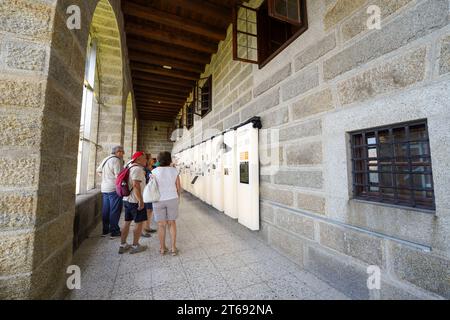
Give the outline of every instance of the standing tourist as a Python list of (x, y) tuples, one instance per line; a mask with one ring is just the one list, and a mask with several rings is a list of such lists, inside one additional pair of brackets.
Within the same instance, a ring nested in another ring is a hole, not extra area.
[(123, 162), (124, 150), (122, 146), (116, 146), (112, 148), (111, 155), (103, 160), (96, 171), (102, 178), (101, 188), (102, 196), (102, 217), (103, 227), (102, 236), (105, 237), (110, 233), (111, 239), (116, 238), (121, 236), (119, 224), (120, 217), (123, 205), (122, 199), (116, 192), (116, 188), (115, 183), (116, 179), (123, 167)]
[(155, 178), (160, 192), (160, 201), (153, 203), (153, 206), (155, 219), (158, 224), (158, 232), (160, 243), (160, 253), (165, 254), (168, 250), (165, 243), (166, 231), (166, 225), (168, 225), (171, 238), (171, 254), (175, 256), (178, 254), (178, 250), (176, 246), (176, 220), (178, 216), (179, 199), (181, 189), (180, 180), (177, 169), (171, 166), (172, 160), (170, 152), (161, 152), (158, 157), (159, 165), (157, 168), (152, 171), (152, 178)]
[[(130, 254), (138, 253), (146, 250), (148, 247), (138, 244), (142, 233), (143, 224), (147, 219), (147, 215), (143, 198), (143, 192), (146, 185), (145, 174), (145, 167), (147, 163), (145, 152), (136, 152), (133, 156), (130, 165), (128, 183), (131, 192), (128, 197), (124, 197), (125, 215), (125, 223), (122, 231), (121, 244), (119, 250), (119, 254), (122, 254), (130, 249)], [(134, 221), (135, 225), (133, 233), (133, 245), (131, 246), (127, 243), (127, 239), (130, 227), (132, 221)]]

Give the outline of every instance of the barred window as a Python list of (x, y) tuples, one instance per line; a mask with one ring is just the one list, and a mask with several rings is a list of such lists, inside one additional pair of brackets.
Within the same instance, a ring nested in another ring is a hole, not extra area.
[(426, 121), (415, 122), (365, 130), (351, 133), (353, 189), (354, 198), (372, 201), (425, 209), (435, 210), (431, 157), (427, 125)]
[(194, 108), (195, 108), (194, 104), (190, 104), (187, 108), (186, 115), (186, 126), (188, 130), (191, 129), (194, 124)]

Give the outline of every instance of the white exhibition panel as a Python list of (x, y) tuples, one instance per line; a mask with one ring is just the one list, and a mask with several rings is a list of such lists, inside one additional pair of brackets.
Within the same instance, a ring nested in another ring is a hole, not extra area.
[(194, 165), (193, 169), (194, 171), (194, 175), (193, 179), (197, 178), (196, 182), (193, 185), (193, 193), (196, 197), (200, 198), (200, 186), (199, 188), (200, 182), (200, 177), (201, 171), (200, 164), (201, 160), (200, 155), (200, 145), (198, 145), (193, 148), (194, 155), (193, 157), (194, 161)]
[(184, 151), (183, 150), (181, 160), (182, 158), (182, 185), (184, 190), (187, 190), (188, 184), (187, 168), (188, 164), (187, 163), (188, 159), (187, 155), (187, 151)]
[(205, 178), (206, 164), (205, 166), (206, 160), (205, 151), (206, 143), (204, 142), (200, 144), (199, 148), (199, 152), (200, 156), (199, 155), (200, 163), (199, 162), (200, 170), (200, 174), (196, 184), (198, 184), (198, 192), (199, 196), (198, 196), (201, 200), (205, 202), (206, 196), (205, 187), (206, 181), (205, 183)]
[(250, 229), (255, 231), (260, 229), (259, 197), (259, 144), (258, 140), (261, 123), (259, 117), (254, 117), (241, 125), (183, 151), (175, 156), (177, 166), (180, 170), (180, 176), (183, 189), (232, 218), (237, 219), (239, 223)]
[(236, 129), (237, 153), (236, 157), (238, 164), (237, 204), (239, 213), (238, 220), (239, 222), (251, 230), (259, 230), (259, 165), (258, 142), (258, 129), (254, 128), (253, 122)]
[(212, 205), (212, 193), (213, 195), (212, 188), (213, 188), (212, 181), (212, 172), (211, 168), (212, 160), (211, 161), (212, 156), (211, 149), (212, 143), (210, 139), (205, 142), (205, 147), (204, 152), (205, 158), (204, 162), (205, 168), (205, 182), (204, 189), (205, 191), (204, 196), (204, 200), (207, 204)]
[(193, 193), (193, 187), (191, 183), (193, 178), (194, 178), (193, 169), (194, 165), (193, 156), (193, 148), (186, 150), (187, 162), (187, 173), (186, 190), (191, 193)]
[(178, 170), (180, 179), (181, 187), (184, 188), (185, 184), (184, 168), (183, 157), (183, 152), (179, 153), (175, 156), (175, 163), (177, 170)]
[(224, 200), (223, 193), (224, 195), (223, 164), (223, 155), (224, 151), (223, 146), (224, 139), (223, 135), (212, 138), (212, 155), (211, 167), (212, 175), (211, 173), (212, 196), (212, 206), (216, 208), (219, 211), (224, 212)]
[(237, 200), (237, 187), (238, 182), (237, 173), (236, 132), (234, 130), (224, 133), (224, 140), (225, 148), (223, 156), (223, 189), (227, 191), (223, 193), (224, 204), (224, 213), (230, 217), (234, 219), (238, 219)]

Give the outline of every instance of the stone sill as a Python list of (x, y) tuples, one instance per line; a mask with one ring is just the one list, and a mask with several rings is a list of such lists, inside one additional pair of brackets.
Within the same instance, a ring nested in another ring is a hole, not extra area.
[(350, 201), (371, 205), (381, 206), (394, 209), (398, 209), (407, 211), (411, 211), (423, 213), (427, 214), (436, 215), (436, 211), (432, 210), (417, 208), (405, 206), (392, 204), (365, 200), (353, 198)]
[(93, 189), (86, 192), (88, 193), (76, 195), (76, 206), (77, 206), (81, 205), (95, 198), (101, 193), (100, 189)]

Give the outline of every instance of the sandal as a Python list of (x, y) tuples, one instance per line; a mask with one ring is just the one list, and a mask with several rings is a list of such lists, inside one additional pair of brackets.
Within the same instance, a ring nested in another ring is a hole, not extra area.
[(161, 255), (165, 255), (168, 251), (167, 247), (166, 249), (162, 250), (160, 248), (160, 253)]
[(177, 249), (173, 250), (170, 251), (172, 252), (170, 252), (172, 256), (177, 256), (179, 252), (179, 250)]

